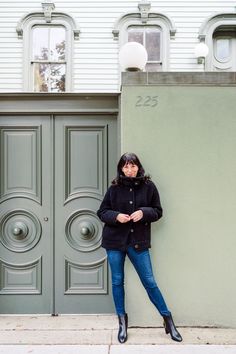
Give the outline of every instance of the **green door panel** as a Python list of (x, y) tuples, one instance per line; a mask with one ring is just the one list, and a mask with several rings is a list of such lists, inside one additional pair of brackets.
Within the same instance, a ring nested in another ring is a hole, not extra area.
[(105, 252), (100, 246), (101, 241), (102, 225), (96, 214), (104, 194), (111, 179), (115, 172), (116, 164), (116, 120), (112, 117), (108, 118), (89, 116), (61, 116), (55, 118), (55, 173), (56, 177), (55, 182), (55, 291), (55, 313), (109, 313), (114, 312), (108, 273), (108, 266)]
[(50, 227), (51, 213), (51, 202), (50, 198), (51, 192), (50, 176), (51, 164), (49, 150), (50, 152), (50, 116), (34, 116), (20, 117), (8, 116), (0, 118), (0, 151), (1, 161), (0, 180), (0, 270), (0, 313), (50, 313), (52, 308), (52, 235)]

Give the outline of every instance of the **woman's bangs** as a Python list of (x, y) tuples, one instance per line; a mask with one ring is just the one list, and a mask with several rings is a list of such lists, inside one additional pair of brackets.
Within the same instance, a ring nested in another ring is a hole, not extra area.
[(124, 165), (122, 166), (128, 165), (126, 164), (131, 164), (138, 165), (138, 163), (137, 159), (134, 155), (130, 154), (126, 154), (128, 155), (123, 156), (123, 161)]

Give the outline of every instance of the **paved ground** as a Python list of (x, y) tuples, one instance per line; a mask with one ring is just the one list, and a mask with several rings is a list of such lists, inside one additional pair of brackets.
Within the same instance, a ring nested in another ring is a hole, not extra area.
[(191, 345), (179, 346), (173, 345), (171, 346), (167, 345), (163, 346), (157, 345), (124, 345), (126, 346), (116, 345), (109, 346), (103, 345), (89, 345), (85, 346), (77, 345), (68, 346), (62, 345), (47, 345), (35, 346), (31, 345), (25, 346), (14, 346), (10, 345), (6, 346), (0, 346), (0, 353), (3, 354), (235, 354), (236, 350), (235, 346), (197, 346)]
[(159, 354), (236, 354), (236, 329), (202, 328), (179, 328), (179, 329), (185, 341), (178, 343), (171, 340), (170, 336), (167, 336), (163, 328), (129, 328), (128, 333), (129, 334), (128, 341), (124, 344), (120, 345), (117, 340), (117, 321), (116, 316), (109, 315), (99, 316), (94, 315), (90, 316), (81, 315), (77, 316), (68, 315), (59, 317), (43, 316), (0, 316), (0, 354), (68, 354)]

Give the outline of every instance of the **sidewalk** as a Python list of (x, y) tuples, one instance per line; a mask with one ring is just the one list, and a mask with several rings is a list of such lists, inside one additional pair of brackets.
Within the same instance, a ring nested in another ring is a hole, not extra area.
[(63, 315), (55, 317), (47, 316), (0, 316), (0, 354), (42, 354), (120, 354), (168, 354), (174, 353), (179, 354), (236, 354), (236, 329), (202, 328), (179, 328), (184, 340), (180, 344), (171, 340), (170, 336), (167, 336), (163, 328), (129, 328), (128, 335), (128, 341), (124, 344), (120, 345), (117, 339), (117, 318), (113, 315)]

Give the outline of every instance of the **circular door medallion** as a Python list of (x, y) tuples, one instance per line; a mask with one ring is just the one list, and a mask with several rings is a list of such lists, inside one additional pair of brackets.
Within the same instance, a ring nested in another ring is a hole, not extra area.
[(1, 218), (0, 223), (0, 229), (1, 231), (0, 236), (0, 240), (3, 245), (10, 250), (16, 252), (25, 252), (33, 248), (38, 242), (41, 236), (41, 225), (37, 217), (31, 213), (27, 211), (23, 210), (15, 210), (7, 213)]
[(77, 250), (85, 252), (88, 251), (92, 251), (96, 249), (100, 246), (101, 240), (102, 226), (100, 221), (94, 212), (90, 210), (80, 210), (71, 215), (68, 220), (66, 224), (65, 231), (66, 238), (68, 242), (71, 246)]

